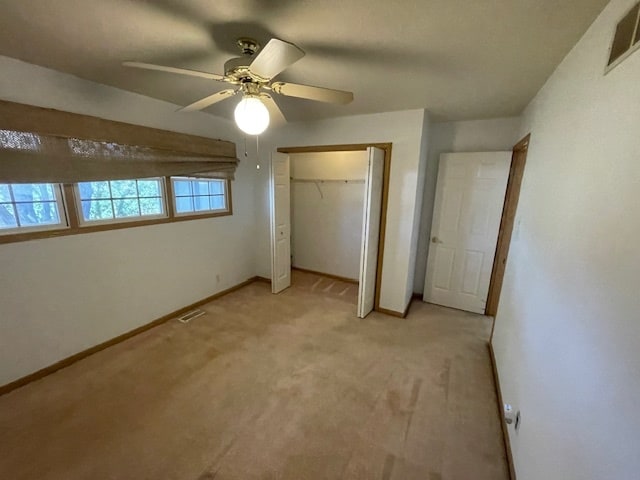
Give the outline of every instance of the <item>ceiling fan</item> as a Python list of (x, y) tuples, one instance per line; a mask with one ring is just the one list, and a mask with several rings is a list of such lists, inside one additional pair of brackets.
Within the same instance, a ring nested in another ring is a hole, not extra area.
[(235, 109), (234, 116), (238, 127), (247, 134), (258, 135), (268, 127), (271, 116), (275, 124), (286, 122), (284, 116), (270, 93), (330, 103), (347, 104), (353, 100), (353, 93), (320, 87), (283, 82), (273, 82), (273, 78), (303, 57), (305, 53), (295, 45), (278, 39), (272, 38), (261, 51), (257, 41), (249, 38), (239, 38), (236, 43), (242, 51), (242, 56), (228, 60), (224, 66), (225, 75), (138, 62), (123, 62), (122, 66), (194, 76), (231, 84), (236, 87), (216, 92), (179, 110), (185, 112), (201, 110), (240, 93), (244, 96)]

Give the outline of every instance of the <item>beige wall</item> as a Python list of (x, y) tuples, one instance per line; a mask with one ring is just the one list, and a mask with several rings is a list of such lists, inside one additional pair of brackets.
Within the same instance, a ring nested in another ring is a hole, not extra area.
[(640, 471), (640, 416), (637, 412), (640, 396), (640, 257), (638, 250), (640, 233), (640, 51), (605, 76), (604, 70), (615, 25), (636, 0), (614, 0), (609, 4), (526, 109), (520, 134), (532, 133), (517, 216), (520, 225), (515, 229), (493, 341), (504, 399), (522, 412), (522, 425), (518, 433), (508, 427), (519, 480), (556, 479), (634, 479)]

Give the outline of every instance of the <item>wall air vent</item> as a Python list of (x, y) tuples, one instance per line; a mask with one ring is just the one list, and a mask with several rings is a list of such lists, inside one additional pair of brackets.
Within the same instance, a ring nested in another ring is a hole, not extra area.
[(640, 3), (636, 3), (617, 24), (613, 40), (612, 40), (606, 72), (609, 71), (619, 64), (640, 46)]

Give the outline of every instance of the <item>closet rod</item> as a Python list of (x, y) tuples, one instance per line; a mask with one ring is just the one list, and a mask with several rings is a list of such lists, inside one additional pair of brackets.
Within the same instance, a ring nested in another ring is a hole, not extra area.
[(291, 178), (291, 181), (297, 183), (365, 183), (365, 179), (297, 179)]

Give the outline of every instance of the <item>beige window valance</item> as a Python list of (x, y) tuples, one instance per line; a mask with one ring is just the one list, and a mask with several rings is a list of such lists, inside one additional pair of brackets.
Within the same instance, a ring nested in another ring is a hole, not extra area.
[(234, 142), (218, 140), (107, 120), (89, 116), (13, 103), (0, 101), (0, 183), (72, 183), (84, 181), (115, 179), (129, 179), (162, 176), (194, 175), (224, 178), (232, 178), (238, 163)]

